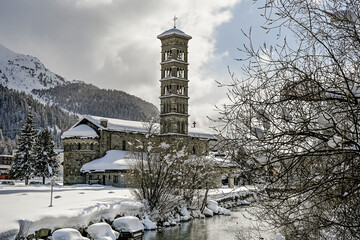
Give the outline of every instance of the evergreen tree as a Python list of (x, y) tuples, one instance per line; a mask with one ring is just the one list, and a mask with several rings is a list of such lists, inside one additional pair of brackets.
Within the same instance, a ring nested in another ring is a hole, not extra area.
[(50, 132), (47, 128), (44, 128), (38, 135), (35, 142), (34, 151), (36, 155), (35, 165), (36, 171), (36, 176), (42, 177), (43, 179), (43, 185), (45, 182), (45, 178), (48, 178), (54, 176), (58, 171), (59, 165), (55, 157), (56, 155), (54, 151), (54, 143), (52, 139), (52, 136)]
[(33, 149), (35, 140), (37, 133), (36, 129), (33, 122), (33, 116), (31, 112), (29, 112), (27, 118), (23, 127), (20, 134), (19, 143), (17, 152), (15, 156), (14, 164), (13, 164), (10, 172), (13, 178), (20, 179), (25, 179), (25, 185), (29, 184), (28, 183), (28, 179), (34, 176), (36, 172), (35, 165), (35, 158)]

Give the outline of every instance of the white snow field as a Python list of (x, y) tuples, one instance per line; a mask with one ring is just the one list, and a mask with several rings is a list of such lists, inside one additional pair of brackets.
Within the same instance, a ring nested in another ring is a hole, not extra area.
[(140, 202), (134, 201), (129, 189), (117, 188), (108, 186), (96, 185), (54, 186), (52, 207), (49, 207), (50, 203), (50, 185), (25, 186), (23, 183), (16, 183), (15, 186), (0, 185), (0, 210), (1, 214), (0, 223), (0, 239), (13, 239), (21, 229), (25, 235), (29, 235), (42, 228), (55, 229), (69, 227), (78, 228), (88, 226), (89, 222), (99, 220), (102, 218), (113, 219), (119, 214), (132, 215), (137, 213), (143, 206)]
[[(82, 185), (64, 186), (57, 184), (54, 187), (52, 207), (49, 207), (51, 194), (50, 191), (50, 185), (30, 185), (26, 186), (21, 182), (15, 182), (15, 185), (4, 185), (0, 184), (0, 239), (14, 239), (20, 230), (24, 236), (29, 235), (42, 228), (54, 230), (60, 228), (73, 228), (77, 229), (88, 226), (90, 221), (95, 222), (104, 219), (114, 220), (117, 215), (135, 215), (142, 210), (142, 205), (139, 201), (135, 201), (131, 193), (131, 189), (117, 188), (109, 186), (97, 185)], [(214, 189), (209, 192), (212, 199), (220, 198), (226, 196), (231, 196), (240, 192), (245, 192), (250, 190), (246, 186), (240, 188), (232, 189), (228, 188)], [(156, 227), (152, 222), (143, 220), (146, 229), (152, 229)]]

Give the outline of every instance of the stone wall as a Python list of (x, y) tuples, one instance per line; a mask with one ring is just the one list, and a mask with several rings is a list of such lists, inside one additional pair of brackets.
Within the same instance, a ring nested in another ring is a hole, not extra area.
[[(72, 138), (64, 139), (64, 161), (63, 165), (64, 169), (64, 185), (90, 183), (89, 178), (91, 175), (95, 176), (99, 175), (99, 183), (102, 184), (105, 180), (105, 185), (111, 185), (121, 187), (125, 186), (120, 180), (123, 173), (119, 172), (84, 174), (80, 172), (81, 167), (86, 163), (104, 156), (108, 150), (140, 151), (137, 147), (143, 142), (149, 141), (143, 133), (121, 132), (101, 130), (100, 133), (100, 138), (96, 139)], [(151, 142), (155, 145), (159, 145), (161, 142), (165, 142), (171, 145), (173, 149), (180, 150), (185, 146), (185, 153), (190, 155), (193, 154), (200, 156), (201, 155), (207, 155), (209, 151), (209, 144), (208, 140), (204, 140), (183, 135), (158, 135), (151, 138)], [(114, 176), (118, 176), (119, 182), (117, 183), (113, 183)]]
[(100, 157), (99, 154), (99, 139), (64, 139), (64, 160), (63, 164), (64, 172), (64, 185), (77, 184), (85, 183), (85, 175), (80, 172), (81, 167), (86, 163)]

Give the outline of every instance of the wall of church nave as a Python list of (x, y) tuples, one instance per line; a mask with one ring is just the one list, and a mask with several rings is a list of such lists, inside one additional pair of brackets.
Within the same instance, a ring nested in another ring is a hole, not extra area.
[[(100, 152), (101, 156), (105, 155), (105, 153), (109, 150), (116, 150), (135, 151), (139, 151), (140, 148), (137, 148), (142, 144), (140, 143), (150, 141), (146, 139), (144, 134), (140, 133), (119, 132), (111, 131), (102, 131), (101, 137), (100, 140)], [(158, 137), (155, 137), (150, 140), (156, 145), (160, 143)]]

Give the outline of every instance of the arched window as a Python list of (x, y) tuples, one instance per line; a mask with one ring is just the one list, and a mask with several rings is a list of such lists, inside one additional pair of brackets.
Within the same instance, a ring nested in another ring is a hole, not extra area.
[(78, 143), (78, 150), (81, 150), (81, 145), (82, 144)]
[(90, 145), (90, 150), (94, 150), (94, 144), (92, 142)]
[(195, 154), (196, 154), (196, 149), (195, 144), (192, 149), (192, 153)]

